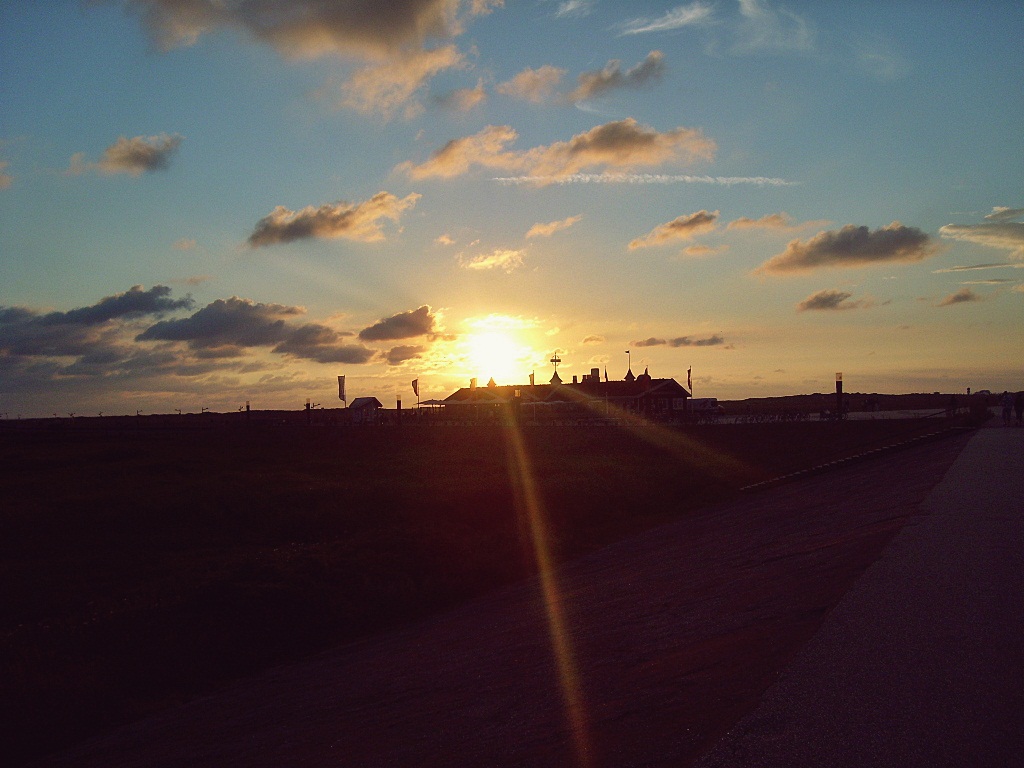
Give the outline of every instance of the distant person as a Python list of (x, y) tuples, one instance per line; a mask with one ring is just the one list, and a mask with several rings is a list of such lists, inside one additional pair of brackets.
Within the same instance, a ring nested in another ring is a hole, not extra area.
[(1004, 426), (1011, 426), (1011, 416), (1014, 406), (1014, 398), (1008, 391), (1004, 391), (1001, 398), (1002, 416)]
[(947, 405), (946, 414), (948, 417), (952, 417), (957, 413), (958, 405), (956, 395), (951, 395)]
[(1018, 391), (1016, 394), (1013, 405), (1016, 417), (1016, 425), (1021, 427), (1024, 422), (1024, 391)]

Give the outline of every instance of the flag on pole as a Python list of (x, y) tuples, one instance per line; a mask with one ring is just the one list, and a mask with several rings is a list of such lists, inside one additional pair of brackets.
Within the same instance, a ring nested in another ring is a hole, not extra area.
[(419, 396), (418, 385), (418, 379), (414, 379), (413, 381), (412, 379), (411, 385), (415, 395), (418, 397)]
[(691, 373), (692, 367), (688, 367), (687, 378), (687, 389), (692, 390), (691, 377)]
[(345, 389), (345, 375), (338, 375), (339, 397), (340, 400), (347, 403)]
[(472, 391), (476, 389), (477, 387), (477, 377), (476, 379), (475, 377), (470, 379), (470, 390)]
[(529, 382), (532, 387), (535, 383), (535, 375), (532, 371), (529, 375)]

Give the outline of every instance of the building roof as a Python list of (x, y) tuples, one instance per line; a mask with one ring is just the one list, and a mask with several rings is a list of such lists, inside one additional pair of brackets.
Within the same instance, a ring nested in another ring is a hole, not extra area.
[(382, 408), (382, 403), (375, 397), (357, 397), (347, 406), (350, 409)]
[(596, 381), (588, 379), (578, 383), (523, 385), (502, 385), (484, 388), (462, 388), (445, 398), (444, 405), (495, 404), (510, 402), (515, 398), (517, 389), (521, 403), (543, 403), (576, 402), (585, 399), (633, 400), (654, 397), (686, 398), (691, 394), (674, 379), (654, 379), (645, 374), (633, 380), (613, 381)]

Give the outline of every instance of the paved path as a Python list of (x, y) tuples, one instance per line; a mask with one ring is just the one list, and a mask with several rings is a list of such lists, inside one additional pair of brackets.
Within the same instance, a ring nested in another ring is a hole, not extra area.
[(878, 767), (980, 768), (1024, 765), (1024, 430), (1003, 427), (980, 429), (922, 507), (929, 513), (909, 523), (834, 610), (809, 644), (765, 695), (759, 707), (736, 726), (698, 766), (702, 768), (799, 767)]
[[(943, 730), (939, 743), (985, 735), (1004, 756), (1024, 719), (1009, 708), (1020, 682), (1020, 475), (1024, 430), (944, 439), (752, 494), (610, 547), (566, 566), (551, 584), (529, 583), (509, 588), (421, 624), (277, 669), (51, 757), (40, 765), (117, 768), (174, 766), (678, 766), (691, 764), (747, 712), (802, 647), (809, 652), (763, 699), (768, 712), (743, 723), (704, 764), (711, 767), (793, 742), (801, 723), (860, 765), (886, 765), (874, 760), (886, 751), (905, 758), (910, 735), (929, 726), (906, 713), (922, 704)], [(842, 710), (846, 690), (859, 680), (870, 684), (852, 716)], [(808, 765), (840, 765), (822, 752), (810, 755)], [(553, 644), (549, 617), (557, 613), (563, 630)], [(853, 588), (854, 607), (831, 610)], [(809, 669), (808, 688), (798, 687), (799, 669)], [(956, 692), (955, 709), (943, 704), (942, 693)], [(749, 764), (795, 765), (780, 752), (779, 760)], [(942, 765), (910, 759), (892, 765)], [(959, 454), (954, 471), (931, 493)]]

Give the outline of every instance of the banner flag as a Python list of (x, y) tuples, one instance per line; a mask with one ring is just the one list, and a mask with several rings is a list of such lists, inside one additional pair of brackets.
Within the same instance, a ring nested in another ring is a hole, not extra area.
[(687, 377), (687, 389), (692, 390), (691, 377), (691, 373), (692, 367), (688, 368)]
[(418, 383), (418, 379), (414, 379), (413, 381), (412, 379), (411, 385), (415, 395), (418, 397), (419, 395)]
[(534, 386), (535, 382), (535, 375), (532, 371), (529, 375), (529, 382), (531, 386)]
[(472, 391), (476, 389), (477, 387), (477, 377), (476, 379), (475, 377), (470, 379), (470, 390)]
[(342, 401), (347, 403), (345, 389), (345, 375), (338, 375), (339, 395), (339, 399)]

